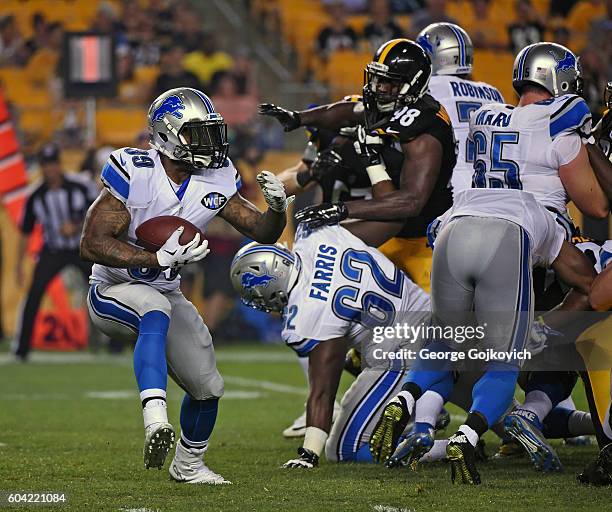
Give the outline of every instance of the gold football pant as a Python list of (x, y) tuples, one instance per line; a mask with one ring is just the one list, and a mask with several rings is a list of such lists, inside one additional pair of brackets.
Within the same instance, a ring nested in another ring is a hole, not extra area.
[(593, 325), (585, 330), (577, 339), (576, 346), (584, 361), (587, 371), (582, 373), (586, 393), (599, 444), (606, 444), (610, 442), (609, 434), (604, 434), (602, 426), (606, 420), (606, 416), (610, 408), (612, 396), (612, 370), (605, 367), (612, 368), (612, 316)]
[(430, 293), (430, 287), (432, 256), (432, 249), (427, 246), (427, 237), (413, 238), (402, 238), (396, 237), (391, 239), (377, 248), (398, 267), (407, 273), (414, 282), (428, 293)]

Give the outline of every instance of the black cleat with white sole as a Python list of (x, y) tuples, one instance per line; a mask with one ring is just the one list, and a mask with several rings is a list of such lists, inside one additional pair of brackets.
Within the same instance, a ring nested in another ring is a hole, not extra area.
[(479, 485), (481, 482), (480, 475), (475, 465), (476, 451), (463, 432), (458, 431), (449, 438), (449, 442), (446, 449), (447, 457), (451, 465), (451, 479), (453, 483), (457, 483), (457, 479), (460, 478), (463, 484), (474, 485)]

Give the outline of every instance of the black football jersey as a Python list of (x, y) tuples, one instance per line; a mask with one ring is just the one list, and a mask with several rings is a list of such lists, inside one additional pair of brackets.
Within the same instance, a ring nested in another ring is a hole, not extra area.
[[(450, 208), (452, 204), (452, 192), (450, 188), (450, 179), (456, 160), (454, 136), (450, 120), (444, 108), (432, 96), (426, 95), (412, 105), (400, 108), (391, 115), (382, 119), (372, 127), (384, 140), (385, 144), (381, 152), (388, 173), (395, 187), (399, 189), (404, 157), (401, 144), (410, 141), (424, 133), (428, 133), (440, 141), (443, 151), (440, 173), (429, 200), (424, 207), (420, 215), (407, 219), (405, 225), (397, 236), (406, 238), (423, 237), (430, 222)], [(364, 165), (360, 161), (353, 146), (354, 138), (334, 132), (320, 130), (321, 136), (318, 140), (319, 150), (332, 146), (342, 157), (344, 166), (326, 175), (320, 182), (324, 202), (346, 201), (371, 198), (371, 184)]]
[[(413, 104), (401, 107), (390, 116), (376, 123), (372, 128), (382, 136), (388, 140), (388, 147), (384, 150), (382, 155), (394, 184), (399, 188), (399, 180), (404, 157), (400, 144), (408, 142), (425, 133), (434, 137), (440, 142), (443, 151), (441, 165), (438, 178), (428, 201), (418, 216), (407, 219), (405, 224), (398, 236), (406, 238), (420, 237), (425, 236), (427, 227), (433, 220), (451, 207), (452, 203), (452, 190), (450, 184), (451, 175), (456, 162), (456, 146), (451, 121), (443, 106), (431, 96), (427, 94)], [(389, 170), (394, 168), (393, 175)]]

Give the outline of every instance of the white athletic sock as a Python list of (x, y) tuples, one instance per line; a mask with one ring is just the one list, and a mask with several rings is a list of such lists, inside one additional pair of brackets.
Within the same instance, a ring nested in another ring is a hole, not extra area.
[(559, 407), (561, 407), (572, 410), (576, 410), (576, 406), (570, 394), (570, 396), (556, 405)]
[(165, 401), (166, 393), (164, 390), (156, 389), (154, 390), (145, 390), (140, 393), (141, 401), (145, 402), (143, 409), (143, 419), (145, 428), (155, 423), (168, 423), (167, 408), (166, 399)]
[(470, 427), (464, 424), (458, 428), (458, 432), (459, 431), (466, 435), (467, 438), (471, 445), (475, 447), (478, 442), (479, 438), (479, 436), (476, 431), (475, 431)]
[(426, 423), (435, 427), (437, 418), (444, 405), (443, 397), (435, 391), (427, 390), (416, 403), (414, 414), (414, 423)]
[(541, 423), (553, 408), (550, 398), (542, 391), (536, 390), (528, 392), (525, 398), (525, 402), (518, 407), (521, 409), (527, 410), (534, 413), (538, 418)]
[(412, 415), (414, 411), (415, 405), (415, 401), (412, 395), (412, 394), (407, 391), (401, 391), (395, 396), (404, 398), (406, 402), (408, 411), (410, 415)]
[(305, 376), (307, 384), (308, 384), (309, 380), (308, 372), (309, 364), (309, 357), (307, 356), (305, 357), (298, 357), (298, 359), (300, 366), (301, 366)]
[(443, 439), (439, 440), (435, 440), (434, 445), (431, 450), (424, 455), (418, 462), (434, 462), (446, 459), (446, 448), (448, 444), (448, 439)]
[[(574, 438), (575, 437), (585, 435), (595, 435), (595, 430), (590, 413), (582, 411), (576, 410), (568, 417), (568, 429)], [(612, 440), (612, 430), (610, 433), (610, 437)]]

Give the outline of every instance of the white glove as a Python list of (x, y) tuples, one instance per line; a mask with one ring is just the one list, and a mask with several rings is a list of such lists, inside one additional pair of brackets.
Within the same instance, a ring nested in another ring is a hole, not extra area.
[(204, 258), (210, 251), (208, 248), (208, 240), (203, 240), (200, 245), (200, 235), (198, 232), (191, 241), (185, 245), (181, 245), (179, 241), (180, 237), (184, 230), (184, 226), (180, 226), (167, 240), (161, 248), (155, 253), (160, 266), (163, 267), (176, 268), (191, 263), (196, 262)]
[(272, 173), (268, 171), (262, 171), (257, 175), (256, 179), (261, 189), (268, 206), (273, 210), (277, 212), (282, 213), (286, 211), (288, 206), (295, 199), (294, 195), (287, 198), (283, 183)]

